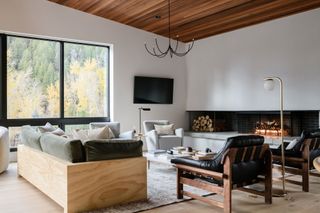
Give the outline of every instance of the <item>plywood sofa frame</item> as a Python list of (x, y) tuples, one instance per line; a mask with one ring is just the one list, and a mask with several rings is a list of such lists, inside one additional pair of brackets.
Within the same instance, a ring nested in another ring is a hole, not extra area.
[(18, 175), (24, 178), (64, 208), (64, 213), (72, 213), (85, 211), (102, 208), (118, 204), (147, 199), (147, 189), (146, 160), (144, 157), (130, 158), (111, 160), (76, 163), (71, 163), (60, 159), (48, 154), (28, 147), (21, 144), (18, 148)]

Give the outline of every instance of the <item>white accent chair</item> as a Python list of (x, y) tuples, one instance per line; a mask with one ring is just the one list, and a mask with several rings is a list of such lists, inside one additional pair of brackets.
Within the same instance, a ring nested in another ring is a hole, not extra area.
[(5, 172), (3, 171), (7, 170), (9, 163), (9, 153), (10, 151), (9, 146), (9, 142), (8, 129), (0, 126), (0, 173)]
[(168, 150), (174, 147), (183, 145), (184, 130), (181, 128), (175, 129), (175, 134), (173, 135), (158, 135), (154, 127), (155, 123), (157, 125), (165, 125), (172, 124), (167, 120), (147, 120), (143, 122), (143, 123), (145, 135), (147, 146), (148, 151), (158, 150), (156, 149)]

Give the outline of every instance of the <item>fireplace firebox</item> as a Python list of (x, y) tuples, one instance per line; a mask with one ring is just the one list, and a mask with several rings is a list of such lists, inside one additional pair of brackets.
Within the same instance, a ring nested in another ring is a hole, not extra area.
[[(241, 133), (249, 133), (270, 136), (280, 136), (280, 113), (277, 111), (187, 111), (189, 115), (189, 131), (215, 132), (234, 131)], [(301, 134), (302, 130), (311, 130), (319, 128), (319, 111), (315, 110), (310, 111), (284, 111), (284, 136), (297, 136)], [(204, 125), (206, 127), (201, 127), (200, 125)]]

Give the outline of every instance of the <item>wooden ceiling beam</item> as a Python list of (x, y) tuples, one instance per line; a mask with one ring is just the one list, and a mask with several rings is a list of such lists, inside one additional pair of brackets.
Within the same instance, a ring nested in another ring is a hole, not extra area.
[[(171, 12), (171, 25), (172, 29), (177, 28), (182, 25), (198, 20), (205, 17), (210, 16), (223, 11), (233, 8), (252, 1), (253, 0), (244, 0), (232, 1), (217, 1), (213, 3), (211, 1), (207, 1), (202, 4), (193, 5), (192, 3), (186, 2), (193, 9), (187, 10), (181, 6), (179, 10)], [(167, 30), (168, 26), (168, 22), (167, 17), (155, 23), (150, 23), (145, 25), (144, 29), (148, 31), (155, 32), (160, 31)], [(193, 0), (190, 1), (194, 2)]]
[(122, 7), (121, 6), (129, 4), (127, 3), (133, 1), (123, 0), (101, 0), (99, 7), (95, 7), (90, 10), (86, 11), (89, 13), (97, 15), (112, 20), (109, 16), (115, 11), (119, 11), (119, 12), (123, 13), (126, 11), (122, 11), (118, 9)]
[(134, 22), (141, 22), (141, 20), (145, 20), (146, 17), (153, 18), (156, 22), (157, 20), (156, 18), (155, 20), (155, 15), (161, 15), (157, 13), (159, 12), (157, 11), (167, 8), (167, 0), (160, 0), (162, 1), (156, 0), (151, 0), (146, 3), (143, 3), (146, 1), (140, 1), (142, 2), (138, 5), (135, 5), (135, 6), (139, 7), (127, 13), (131, 15), (127, 15), (125, 14), (117, 17), (115, 18), (118, 18), (119, 22), (124, 23), (128, 25), (133, 25)]
[[(204, 28), (208, 28), (209, 26), (219, 24), (225, 22), (229, 22), (230, 20), (234, 20), (244, 16), (247, 16), (253, 13), (260, 13), (260, 12), (270, 8), (275, 8), (283, 5), (288, 0), (269, 1), (271, 0), (255, 0), (257, 1), (246, 3), (234, 8), (217, 13), (213, 15), (204, 17), (193, 22), (190, 22), (172, 29), (172, 33), (178, 33), (180, 36), (180, 32), (184, 32), (190, 30), (200, 30)], [(158, 31), (154, 31), (154, 33), (159, 34), (161, 35), (165, 32), (163, 31), (156, 30)], [(294, 0), (292, 1), (296, 1), (298, 0)]]
[[(150, 24), (157, 23), (162, 20), (165, 19), (167, 20), (168, 14), (168, 1), (166, 0), (160, 3), (154, 8), (151, 10), (147, 11), (143, 14), (140, 14), (136, 17), (131, 18), (133, 19), (128, 20), (127, 24), (134, 26), (140, 27), (144, 27)], [(180, 0), (173, 0), (175, 1), (171, 1), (171, 13), (172, 15), (174, 10), (175, 11), (179, 10), (179, 7), (181, 7), (183, 3), (182, 4)], [(155, 16), (159, 16), (161, 18), (156, 19)], [(190, 0), (186, 0), (184, 1), (188, 1)], [(204, 0), (199, 0), (202, 1)]]
[[(300, 4), (294, 8), (292, 4), (291, 6), (286, 8), (283, 8), (283, 10), (279, 12), (270, 14), (271, 13), (265, 12), (262, 14), (257, 15), (253, 15), (250, 17), (250, 21), (249, 21), (245, 18), (242, 19), (237, 21), (226, 23), (220, 25), (212, 26), (211, 25), (209, 29), (204, 29), (200, 31), (195, 31), (198, 35), (196, 39), (200, 39), (208, 37), (208, 32), (210, 32), (210, 36), (219, 34), (231, 31), (245, 27), (253, 25), (270, 20), (277, 19), (277, 18), (302, 12), (310, 10), (315, 8), (320, 7), (320, 1), (316, 0), (315, 1), (314, 3), (305, 4), (302, 8)], [(182, 34), (186, 36), (183, 36), (183, 40), (181, 39), (184, 42), (188, 42), (192, 41), (193, 37), (187, 33), (186, 34), (182, 33)]]
[[(319, 0), (171, 0), (171, 24), (172, 36), (179, 35), (181, 41), (188, 42), (193, 38), (199, 39), (241, 28), (247, 26), (304, 11), (320, 7)], [(161, 35), (168, 36), (168, 15), (167, 0), (47, 0), (52, 2), (76, 9), (125, 24)], [(160, 19), (155, 18), (156, 15), (161, 15)]]
[[(197, 32), (196, 34), (200, 35), (206, 31), (212, 33), (212, 29), (216, 29), (224, 27), (230, 23), (234, 24), (239, 20), (248, 21), (246, 22), (251, 22), (252, 18), (256, 16), (258, 17), (266, 15), (271, 17), (274, 13), (276, 17), (278, 13), (282, 13), (282, 10), (290, 12), (290, 7), (295, 10), (300, 7), (302, 7), (300, 0), (291, 0), (289, 1), (285, 0), (280, 1), (276, 1), (256, 7), (245, 10), (241, 10), (240, 12), (233, 12), (228, 15), (225, 14), (221, 15), (225, 18), (218, 17), (213, 21), (209, 23), (203, 22), (198, 22), (196, 27), (192, 27), (192, 31)], [(191, 29), (190, 31), (190, 26), (183, 26), (178, 29), (173, 29), (173, 34), (178, 34), (182, 40), (186, 40), (183, 38), (188, 34), (192, 34)], [(304, 6), (313, 5), (317, 6), (317, 4), (320, 0), (314, 0), (312, 1), (304, 1)]]

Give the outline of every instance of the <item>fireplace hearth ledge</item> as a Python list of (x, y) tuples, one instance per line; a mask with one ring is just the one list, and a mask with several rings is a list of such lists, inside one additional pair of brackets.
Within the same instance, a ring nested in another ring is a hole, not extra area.
[[(250, 134), (240, 133), (236, 131), (218, 132), (200, 132), (186, 131), (184, 137), (183, 146), (187, 147), (191, 147), (196, 150), (205, 151), (206, 148), (210, 148), (213, 152), (219, 152), (224, 146), (227, 139), (227, 138), (240, 135), (248, 135)], [(279, 146), (281, 142), (280, 137), (270, 136), (266, 136), (262, 135), (265, 139), (265, 143), (269, 144), (274, 148)], [(284, 137), (284, 142), (289, 142), (298, 137)]]
[(201, 132), (187, 131), (186, 133), (185, 131), (185, 136), (188, 136), (196, 138), (204, 138), (211, 139), (222, 140), (226, 140), (227, 138), (239, 135), (249, 135), (247, 134), (242, 134), (236, 131), (232, 131), (216, 132)]

